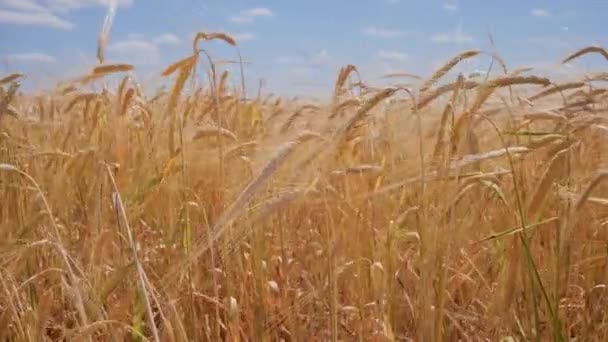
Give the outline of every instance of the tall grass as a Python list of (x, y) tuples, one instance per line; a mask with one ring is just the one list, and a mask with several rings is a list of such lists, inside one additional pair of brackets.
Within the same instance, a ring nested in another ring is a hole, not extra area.
[[(340, 69), (330, 102), (322, 105), (261, 95), (245, 101), (243, 81), (231, 88), (228, 75), (200, 47), (211, 38), (236, 46), (234, 38), (222, 33), (198, 33), (193, 43), (193, 53), (164, 69), (163, 77), (176, 75), (171, 92), (145, 96), (127, 64), (101, 64), (78, 80), (38, 98), (19, 91), (20, 73), (0, 77), (0, 291), (0, 340), (153, 340), (170, 341), (299, 340), (420, 341), (467, 340), (608, 340), (608, 265), (608, 102), (600, 71), (561, 84), (540, 75), (510, 74), (501, 59), (503, 74), (481, 80), (450, 73), (461, 59), (478, 57), (479, 50), (463, 51), (427, 78), (416, 78), (412, 88), (398, 86), (375, 90), (349, 80), (358, 70), (352, 64)], [(87, 86), (119, 75), (123, 77), (116, 91), (106, 86), (92, 92)], [(607, 54), (603, 48), (589, 46), (565, 58), (570, 64), (589, 53)], [(106, 38), (100, 38), (100, 63)]]

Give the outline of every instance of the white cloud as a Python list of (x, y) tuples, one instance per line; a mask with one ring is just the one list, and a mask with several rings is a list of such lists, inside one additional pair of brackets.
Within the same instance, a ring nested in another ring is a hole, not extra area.
[(282, 64), (294, 64), (298, 63), (299, 59), (293, 56), (280, 56), (275, 59), (277, 63)]
[(229, 20), (234, 23), (241, 24), (252, 23), (256, 18), (261, 17), (270, 17), (274, 16), (273, 11), (267, 8), (260, 7), (258, 8), (254, 8), (242, 11), (238, 14), (230, 17)]
[(314, 52), (302, 52), (297, 55), (285, 55), (275, 58), (275, 61), (280, 64), (303, 68), (308, 69), (313, 69), (321, 66), (326, 65), (333, 59), (327, 49), (321, 49)]
[(431, 41), (441, 44), (460, 43), (469, 43), (474, 41), (473, 37), (462, 30), (462, 25), (458, 25), (456, 29), (452, 32), (447, 32), (437, 33), (431, 36)]
[(238, 44), (240, 42), (253, 40), (256, 38), (255, 34), (254, 34), (250, 32), (244, 32), (240, 33), (235, 33), (230, 35), (237, 41)]
[(23, 11), (46, 12), (47, 8), (39, 4), (34, 0), (0, 0), (0, 6), (5, 8)]
[(64, 12), (79, 9), (93, 7), (103, 7), (105, 8), (111, 5), (116, 5), (116, 7), (128, 7), (133, 4), (134, 0), (47, 0), (48, 8), (53, 11)]
[(108, 49), (111, 58), (121, 62), (128, 62), (137, 65), (153, 65), (161, 62), (161, 47), (169, 45), (179, 45), (183, 41), (178, 37), (171, 33), (165, 33), (149, 39), (143, 35), (138, 33), (130, 33), (125, 39), (119, 40), (109, 46)]
[(401, 62), (405, 61), (408, 59), (408, 55), (404, 53), (398, 51), (388, 50), (379, 50), (376, 55), (378, 58), (390, 61)]
[(450, 12), (454, 12), (458, 10), (458, 5), (457, 1), (453, 0), (448, 0), (442, 5), (443, 9)]
[(10, 54), (5, 56), (5, 58), (8, 62), (17, 63), (29, 63), (48, 64), (53, 63), (57, 60), (52, 56), (37, 52), (31, 52), (27, 53)]
[(549, 18), (551, 17), (551, 13), (548, 10), (539, 8), (535, 8), (530, 11), (530, 13), (531, 15), (538, 18)]
[(166, 33), (159, 36), (154, 39), (154, 43), (158, 45), (179, 45), (181, 42), (180, 38), (173, 34), (169, 33)]
[(310, 63), (314, 65), (319, 65), (328, 63), (331, 59), (330, 55), (326, 49), (322, 49), (310, 55)]
[(404, 31), (385, 28), (373, 26), (370, 26), (363, 29), (363, 33), (366, 35), (381, 38), (394, 38), (404, 36), (408, 33)]
[(71, 22), (64, 20), (49, 12), (37, 12), (39, 11), (24, 12), (9, 10), (4, 10), (0, 9), (0, 23), (19, 25), (41, 26), (59, 29), (68, 30), (72, 29), (74, 25)]
[(108, 50), (113, 58), (121, 62), (126, 62), (136, 64), (158, 64), (160, 61), (160, 52), (158, 46), (152, 42), (142, 39), (130, 38), (125, 40), (119, 41), (109, 46)]
[(59, 29), (70, 30), (75, 26), (66, 19), (61, 18), (58, 14), (64, 14), (69, 11), (89, 7), (106, 7), (111, 4), (115, 4), (119, 7), (127, 7), (133, 4), (133, 0), (0, 0), (0, 23), (19, 25), (39, 26)]

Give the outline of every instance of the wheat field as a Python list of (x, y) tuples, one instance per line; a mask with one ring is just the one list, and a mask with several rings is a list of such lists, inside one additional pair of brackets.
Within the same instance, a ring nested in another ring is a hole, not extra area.
[[(491, 77), (470, 77), (453, 72), (461, 61), (478, 58), (482, 51), (470, 50), (457, 55), (431, 75), (391, 75), (407, 79), (412, 85), (372, 88), (359, 78), (356, 66), (347, 65), (337, 72), (334, 92), (322, 104), (263, 93), (249, 99), (242, 73), (230, 73), (208, 56), (205, 43), (214, 39), (237, 48), (235, 40), (225, 33), (198, 33), (193, 42), (192, 54), (160, 71), (172, 87), (152, 95), (146, 94), (133, 74), (136, 65), (105, 63), (103, 38), (99, 40), (98, 65), (80, 78), (59, 84), (53, 91), (34, 96), (20, 90), (21, 74), (5, 75), (0, 84), (0, 341), (510, 341), (547, 340), (608, 341), (608, 130), (608, 74), (600, 69), (561, 83), (527, 69), (512, 70), (498, 56)], [(574, 63), (592, 53), (608, 58), (604, 48), (589, 46), (564, 57), (563, 63)]]

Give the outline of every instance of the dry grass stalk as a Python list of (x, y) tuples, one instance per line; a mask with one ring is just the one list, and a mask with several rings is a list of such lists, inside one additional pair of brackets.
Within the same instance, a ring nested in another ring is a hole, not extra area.
[(70, 112), (78, 103), (83, 101), (87, 103), (97, 98), (99, 94), (93, 93), (82, 93), (84, 94), (79, 94), (72, 99), (63, 110), (65, 112)]
[(174, 138), (176, 127), (175, 128), (178, 115), (176, 112), (179, 98), (187, 80), (190, 76), (198, 60), (198, 55), (194, 55), (179, 62), (175, 63), (166, 70), (163, 75), (168, 74), (167, 75), (171, 74), (174, 70), (179, 70), (179, 72), (172, 87), (167, 106), (167, 112), (169, 116), (170, 124), (169, 128), (168, 147), (171, 154), (175, 153), (175, 138)]
[(514, 76), (509, 75), (505, 76), (502, 76), (488, 81), (478, 88), (476, 97), (471, 107), (468, 111), (470, 113), (476, 113), (494, 92), (497, 89), (504, 87), (516, 85), (539, 85), (546, 86), (550, 84), (550, 80), (546, 78), (535, 76)]
[(128, 240), (131, 250), (137, 271), (139, 284), (146, 307), (146, 312), (148, 320), (148, 323), (155, 341), (160, 342), (160, 339), (157, 326), (155, 321), (150, 300), (151, 296), (149, 293), (144, 270), (138, 256), (138, 248), (132, 231), (130, 227), (125, 208), (122, 200), (110, 166), (106, 165), (107, 172), (113, 188), (113, 192), (112, 196), (113, 204), (117, 214), (119, 226), (124, 226), (124, 228), (127, 233)]
[(337, 99), (338, 97), (343, 95), (344, 91), (344, 86), (350, 74), (357, 71), (356, 67), (350, 64), (340, 69), (340, 71), (334, 87), (334, 99)]
[(352, 129), (362, 120), (367, 116), (368, 112), (372, 109), (382, 101), (390, 97), (400, 89), (390, 88), (386, 88), (375, 95), (361, 106), (361, 108), (339, 129), (335, 136), (337, 141), (341, 141), (346, 133)]
[(567, 160), (566, 158), (569, 150), (565, 149), (556, 153), (552, 158), (541, 179), (537, 185), (529, 204), (527, 212), (529, 217), (534, 217), (540, 210), (556, 179), (565, 172), (566, 168), (564, 164)]
[(468, 50), (461, 53), (454, 57), (433, 73), (431, 77), (420, 87), (420, 92), (425, 92), (431, 87), (441, 78), (446, 74), (459, 63), (464, 60), (477, 56), (481, 52), (478, 50)]
[(575, 205), (576, 210), (580, 210), (584, 205), (590, 197), (593, 191), (598, 185), (604, 181), (608, 180), (608, 171), (600, 171), (593, 179), (582, 194), (578, 200)]
[(212, 236), (198, 239), (194, 245), (193, 252), (185, 261), (176, 267), (172, 268), (168, 275), (173, 276), (175, 272), (180, 273), (184, 270), (186, 266), (208, 251), (211, 246), (219, 240), (225, 233), (231, 223), (239, 217), (249, 204), (254, 197), (267, 183), (270, 178), (293, 151), (299, 145), (299, 141), (290, 141), (279, 146), (277, 153), (265, 166), (255, 178), (243, 189), (235, 200), (221, 215), (210, 229)]
[(562, 85), (557, 85), (551, 88), (546, 89), (528, 98), (529, 101), (534, 101), (547, 96), (551, 95), (555, 93), (562, 92), (566, 90), (576, 89), (579, 88), (583, 87), (587, 84), (583, 82), (569, 82), (571, 83), (560, 84)]
[(110, 32), (118, 3), (117, 0), (109, 0), (108, 3), (108, 10), (103, 23), (102, 29), (99, 35), (98, 40), (97, 55), (98, 63), (102, 64), (105, 59), (105, 51), (108, 41)]
[(410, 78), (420, 80), (423, 78), (419, 76), (414, 74), (408, 73), (390, 73), (382, 76), (382, 78)]
[[(430, 93), (422, 94), (419, 99), (417, 103), (417, 109), (421, 109), (425, 107), (440, 96), (448, 92), (455, 90), (458, 86), (458, 82), (454, 82), (449, 84), (443, 85), (431, 91)], [(478, 87), (479, 83), (475, 81), (465, 81), (461, 87), (465, 90), (469, 90)]]
[[(563, 100), (553, 95), (562, 84), (519, 94), (493, 89), (511, 85), (518, 71), (493, 80), (459, 78), (454, 84), (431, 86), (416, 99), (393, 96), (401, 87), (374, 89), (346, 75), (337, 99), (330, 98), (314, 110), (333, 116), (348, 113), (342, 121), (316, 117), (305, 122), (310, 131), (288, 133), (294, 138), (273, 155), (284, 121), (313, 101), (260, 94), (244, 101), (245, 91), (229, 87), (231, 75), (214, 71), (207, 84), (183, 85), (176, 93), (159, 89), (147, 99), (133, 75), (124, 75), (118, 86), (88, 93), (75, 82), (35, 97), (19, 87), (19, 78), (0, 88), (3, 115), (18, 109), (21, 117), (0, 122), (0, 171), (0, 196), (0, 233), (7, 237), (0, 245), (0, 340), (96, 340), (152, 339), (154, 323), (160, 340), (306, 340), (313, 336), (325, 340), (412, 339), (415, 332), (441, 340), (551, 339), (546, 332), (584, 340), (603, 340), (608, 330), (601, 324), (606, 272), (601, 240), (608, 224), (605, 170), (590, 180), (585, 179), (605, 166), (608, 99), (602, 73), (589, 74), (584, 87), (570, 90)], [(195, 70), (200, 51), (168, 67), (165, 76), (182, 77), (185, 69)], [(175, 133), (180, 145), (170, 154), (158, 143)], [(98, 161), (114, 162), (115, 187)], [(14, 165), (19, 165), (41, 184), (21, 181)], [(191, 141), (216, 136), (226, 149)], [(448, 150), (449, 137), (460, 138), (459, 150)], [(543, 287), (549, 283), (556, 286), (549, 297)], [(554, 320), (556, 307), (561, 307), (561, 323)], [(419, 133), (421, 141), (412, 143), (412, 132)], [(415, 113), (417, 99), (426, 110)], [(221, 173), (217, 159), (228, 161)], [(165, 119), (176, 124), (169, 133)], [(444, 104), (432, 101), (447, 94)], [(526, 279), (527, 268), (537, 272)], [(281, 123), (271, 121), (282, 112)]]
[[(0, 100), (0, 115), (4, 114), (15, 96), (19, 88), (19, 86), (17, 83), (13, 82), (6, 93), (4, 94)], [(0, 118), (1, 120), (1, 115)]]
[(281, 132), (285, 132), (290, 128), (297, 118), (301, 117), (302, 113), (306, 111), (317, 111), (320, 109), (318, 106), (312, 105), (304, 105), (296, 110), (293, 114), (289, 117), (281, 128)]
[[(165, 77), (170, 75), (177, 71), (178, 70), (182, 70), (186, 68), (190, 68), (195, 62), (198, 58), (198, 54), (193, 54), (193, 55), (182, 59), (176, 62), (175, 62), (169, 66), (163, 71), (161, 75)], [(162, 96), (162, 93), (157, 95), (158, 97)], [(156, 99), (155, 97), (151, 102)]]
[(562, 61), (563, 65), (581, 56), (591, 53), (596, 53), (602, 55), (607, 61), (608, 59), (608, 52), (603, 48), (599, 46), (590, 46), (583, 48), (573, 53), (567, 57)]
[(0, 85), (1, 85), (13, 82), (20, 78), (24, 77), (24, 74), (20, 73), (13, 73), (1, 78), (0, 79)]
[(224, 154), (224, 159), (228, 159), (245, 154), (246, 152), (247, 151), (256, 148), (260, 144), (256, 141), (251, 141), (249, 142), (243, 143), (232, 147), (227, 150)]
[(513, 70), (510, 74), (513, 76), (517, 76), (520, 75), (524, 73), (526, 73), (533, 70), (533, 68), (527, 67), (524, 67)]
[(359, 99), (355, 98), (351, 99), (350, 99), (343, 101), (343, 102), (336, 105), (332, 112), (329, 116), (330, 119), (335, 117), (341, 114), (346, 108), (351, 107), (359, 106), (361, 103)]
[(465, 81), (463, 76), (464, 75), (460, 74), (455, 84), (454, 90), (451, 101), (446, 105), (443, 111), (440, 123), (434, 150), (433, 153), (433, 160), (437, 161), (444, 151), (445, 143), (445, 132), (447, 128), (448, 123), (448, 119), (450, 115), (454, 118), (454, 113), (460, 91), (464, 85)]
[(236, 40), (228, 34), (220, 32), (204, 33), (206, 32), (198, 32), (193, 40), (193, 50), (196, 54), (198, 43), (199, 41), (204, 40), (214, 40), (218, 39), (223, 41), (229, 45), (236, 46)]
[(234, 133), (227, 129), (219, 127), (208, 126), (198, 128), (195, 134), (192, 139), (195, 140), (199, 140), (208, 137), (217, 137), (218, 135), (223, 137), (228, 138), (233, 141), (237, 141), (238, 139)]
[(133, 100), (135, 94), (135, 90), (133, 88), (129, 88), (126, 93), (122, 101), (121, 109), (120, 110), (119, 114), (120, 116), (124, 116), (126, 114), (129, 107)]
[(523, 117), (528, 123), (541, 120), (552, 121), (559, 123), (563, 123), (567, 121), (569, 119), (563, 115), (549, 111), (533, 113), (524, 114)]
[(113, 73), (126, 72), (134, 70), (134, 66), (130, 64), (109, 64), (107, 65), (101, 65), (94, 68), (92, 72), (92, 76), (99, 77), (108, 75)]

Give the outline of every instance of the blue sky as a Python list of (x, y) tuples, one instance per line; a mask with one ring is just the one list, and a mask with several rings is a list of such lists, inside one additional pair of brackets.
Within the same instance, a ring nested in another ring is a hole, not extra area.
[[(608, 0), (498, 1), (464, 0), (328, 0), (324, 1), (236, 0), (116, 0), (118, 4), (107, 52), (109, 61), (135, 64), (138, 78), (143, 84), (153, 86), (162, 79), (159, 75), (164, 66), (190, 53), (191, 39), (196, 31), (223, 31), (232, 34), (238, 41), (243, 57), (247, 60), (246, 77), (251, 87), (264, 78), (267, 90), (292, 95), (321, 94), (330, 90), (340, 67), (346, 64), (356, 64), (364, 80), (372, 84), (380, 81), (383, 74), (394, 72), (407, 72), (425, 75), (456, 53), (469, 48), (491, 49), (488, 37), (491, 33), (499, 53), (511, 67), (529, 66), (557, 75), (565, 70), (557, 64), (568, 52), (590, 44), (608, 45), (608, 33), (603, 20), (608, 10)], [(54, 81), (82, 73), (94, 65), (97, 40), (110, 0), (0, 0), (0, 74), (16, 71), (27, 72), (29, 84), (41, 87), (50, 86)], [(213, 43), (208, 45), (214, 57), (221, 59), (235, 59), (235, 50)], [(599, 61), (591, 57), (577, 63), (568, 70), (593, 68)], [(489, 60), (481, 58), (462, 67), (469, 71), (487, 67)]]

